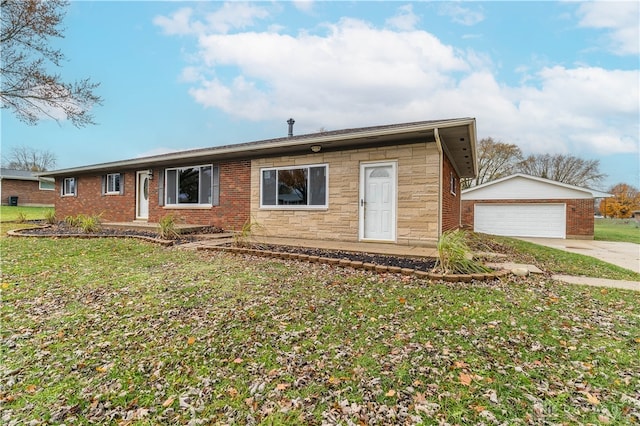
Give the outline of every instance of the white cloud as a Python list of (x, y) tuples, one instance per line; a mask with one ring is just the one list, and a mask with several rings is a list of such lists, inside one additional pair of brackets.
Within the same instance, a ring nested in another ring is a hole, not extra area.
[(193, 31), (191, 22), (192, 8), (182, 8), (174, 12), (170, 17), (160, 16), (156, 16), (153, 20), (154, 24), (162, 28), (165, 34), (170, 35), (182, 35), (191, 34)]
[(400, 30), (407, 31), (414, 30), (416, 26), (419, 21), (419, 17), (413, 12), (413, 8), (411, 4), (407, 4), (398, 8), (398, 13), (394, 16), (386, 20), (387, 26)]
[(624, 71), (585, 66), (568, 67), (552, 66), (528, 70), (528, 79), (511, 86), (499, 83), (492, 71), (493, 65), (485, 53), (460, 50), (445, 44), (428, 32), (420, 30), (400, 31), (376, 27), (362, 20), (344, 18), (337, 22), (325, 24), (323, 33), (280, 34), (274, 31), (219, 34), (211, 28), (198, 36), (198, 61), (185, 67), (182, 79), (191, 82), (190, 95), (199, 103), (209, 108), (216, 108), (232, 116), (255, 121), (280, 120), (295, 117), (297, 134), (315, 131), (319, 128), (336, 129), (389, 123), (471, 116), (478, 118), (478, 137), (489, 136), (518, 145), (527, 153), (638, 153), (639, 70)]
[(609, 30), (608, 36), (609, 40), (607, 47), (615, 53), (619, 55), (636, 55), (640, 53), (640, 27), (639, 23), (640, 7), (640, 2), (636, 1), (622, 1), (612, 2), (595, 1), (580, 3), (577, 14), (581, 17), (579, 25), (583, 27)]
[(312, 0), (294, 0), (293, 3), (294, 5), (297, 9), (302, 11), (308, 13), (312, 11), (314, 5), (314, 1)]
[(472, 26), (484, 20), (484, 14), (480, 8), (477, 10), (467, 7), (463, 7), (458, 3), (444, 2), (440, 4), (439, 11), (440, 15), (448, 16), (456, 23), (467, 26)]
[(206, 13), (203, 20), (193, 20), (193, 10), (190, 8), (184, 8), (180, 9), (168, 17), (162, 16), (158, 16), (153, 19), (153, 23), (161, 27), (166, 34), (171, 35), (203, 34), (211, 32), (218, 33), (226, 33), (234, 29), (243, 29), (252, 26), (257, 20), (267, 18), (269, 15), (268, 11), (264, 8), (240, 2), (233, 2), (229, 3), (223, 3), (222, 7), (214, 12)]

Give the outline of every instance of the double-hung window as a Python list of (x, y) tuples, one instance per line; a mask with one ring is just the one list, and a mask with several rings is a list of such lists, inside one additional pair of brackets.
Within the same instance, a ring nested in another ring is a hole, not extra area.
[(219, 166), (209, 165), (198, 166), (167, 169), (165, 174), (166, 184), (165, 202), (167, 206), (175, 205), (196, 206), (210, 206), (219, 204)]
[(74, 178), (64, 178), (62, 184), (62, 196), (75, 196), (76, 194), (76, 179)]
[(328, 204), (327, 196), (328, 180), (328, 165), (315, 165), (291, 167), (284, 167), (261, 169), (261, 207), (304, 208), (326, 208)]
[(106, 174), (106, 180), (105, 184), (106, 184), (105, 192), (108, 194), (119, 194), (121, 191), (121, 176), (118, 172), (114, 174)]

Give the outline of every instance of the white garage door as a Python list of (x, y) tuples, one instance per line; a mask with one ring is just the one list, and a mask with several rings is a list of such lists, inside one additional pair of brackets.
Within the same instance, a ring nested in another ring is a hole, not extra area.
[(565, 204), (476, 204), (474, 212), (474, 231), (489, 234), (505, 236), (566, 238), (566, 209)]

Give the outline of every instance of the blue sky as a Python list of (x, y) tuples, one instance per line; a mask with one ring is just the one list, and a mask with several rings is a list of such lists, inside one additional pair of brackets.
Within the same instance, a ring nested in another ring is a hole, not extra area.
[(518, 145), (525, 154), (560, 153), (600, 160), (600, 170), (608, 175), (600, 190), (622, 181), (640, 187), (640, 101), (639, 44), (640, 2), (415, 2), (309, 1), (291, 2), (71, 1), (64, 23), (66, 38), (54, 42), (66, 55), (67, 61), (59, 71), (65, 80), (86, 78), (102, 83), (97, 91), (105, 103), (92, 110), (98, 125), (79, 129), (64, 121), (43, 120), (35, 127), (19, 122), (8, 109), (1, 110), (3, 156), (15, 145), (49, 150), (57, 156), (57, 168), (67, 168), (180, 150), (267, 139), (286, 135), (288, 117), (295, 118), (295, 134), (383, 124), (475, 116), (479, 139), (486, 137)]

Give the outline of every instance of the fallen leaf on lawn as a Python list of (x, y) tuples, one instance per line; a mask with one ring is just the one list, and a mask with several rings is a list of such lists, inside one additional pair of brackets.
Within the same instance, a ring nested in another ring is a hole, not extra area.
[(332, 385), (338, 385), (340, 383), (340, 379), (336, 377), (332, 376), (330, 376), (328, 380), (328, 383)]
[(467, 368), (469, 366), (466, 362), (462, 361), (455, 361), (454, 364), (454, 368)]
[(291, 386), (287, 383), (280, 383), (276, 385), (276, 389), (279, 390), (284, 390)]
[(175, 398), (173, 397), (169, 397), (168, 399), (163, 402), (162, 406), (166, 408), (173, 404), (173, 403), (175, 400)]
[(471, 375), (464, 373), (460, 373), (459, 376), (459, 380), (463, 385), (468, 386), (471, 384), (472, 379)]
[(236, 357), (233, 361), (233, 363), (239, 364), (243, 362), (243, 359), (239, 357), (237, 359)]
[(238, 395), (238, 391), (234, 388), (232, 387), (228, 389), (227, 392), (231, 397), (236, 397)]
[(390, 389), (386, 394), (385, 392), (385, 396), (390, 397), (392, 397), (396, 395), (396, 391), (392, 389)]
[(188, 346), (189, 345), (193, 345), (194, 344), (196, 340), (195, 337), (191, 336), (190, 336), (187, 341)]
[(600, 404), (600, 400), (594, 395), (588, 392), (585, 393), (588, 402), (593, 405), (598, 405)]
[(98, 366), (97, 368), (96, 366), (96, 371), (101, 372), (99, 373), (103, 373), (107, 371), (107, 367), (105, 366)]
[(27, 386), (26, 387), (26, 392), (32, 394), (36, 392), (37, 387), (35, 385), (31, 384)]
[(479, 413), (480, 413), (486, 410), (486, 407), (479, 405), (474, 405), (470, 406), (470, 408)]
[(407, 302), (406, 298), (402, 297), (401, 297), (398, 299), (399, 303), (404, 304)]
[(598, 419), (601, 423), (606, 424), (610, 424), (610, 419), (606, 416), (602, 415), (598, 415)]
[(603, 295), (608, 293), (608, 290), (605, 288), (604, 288), (600, 290), (601, 294), (603, 294)]

